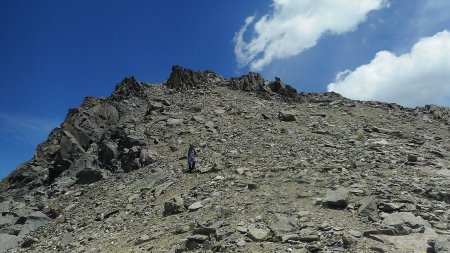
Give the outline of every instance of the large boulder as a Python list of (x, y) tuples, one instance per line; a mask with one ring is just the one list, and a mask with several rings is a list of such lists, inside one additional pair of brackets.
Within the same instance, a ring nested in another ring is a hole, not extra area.
[(327, 207), (334, 208), (343, 208), (347, 207), (349, 195), (348, 196), (349, 191), (348, 190), (339, 188), (340, 189), (334, 190), (328, 190), (325, 197), (323, 201), (323, 205)]

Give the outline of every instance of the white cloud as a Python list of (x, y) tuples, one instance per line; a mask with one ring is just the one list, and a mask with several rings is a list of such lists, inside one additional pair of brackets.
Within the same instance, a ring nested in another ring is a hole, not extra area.
[(248, 43), (243, 39), (245, 34), (254, 21), (255, 17), (251, 16), (246, 19), (245, 24), (238, 33), (234, 36), (235, 48), (235, 53), (238, 63), (242, 66), (249, 65), (252, 70), (260, 70), (274, 60), (288, 58), (296, 55), (316, 45), (318, 40), (326, 33), (337, 34), (341, 34), (355, 30), (358, 25), (366, 20), (367, 14), (371, 11), (379, 9), (388, 4), (386, 0), (277, 0), (273, 0), (273, 12), (260, 18), (253, 26), (253, 32), (250, 40)]
[(394, 102), (404, 106), (421, 106), (427, 104), (450, 105), (450, 32), (445, 30), (430, 37), (426, 37), (419, 40), (413, 47), (409, 53), (397, 56), (387, 51), (381, 51), (377, 53), (375, 57), (369, 64), (358, 67), (353, 71), (347, 70), (337, 74), (335, 82), (328, 85), (328, 91), (333, 91), (351, 99), (368, 100), (375, 100), (387, 102)]

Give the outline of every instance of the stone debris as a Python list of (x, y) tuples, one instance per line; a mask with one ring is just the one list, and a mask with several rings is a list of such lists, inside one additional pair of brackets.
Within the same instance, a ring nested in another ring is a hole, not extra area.
[[(277, 78), (268, 82), (259, 74), (251, 72), (244, 76), (227, 79), (210, 71), (195, 71), (174, 65), (166, 83), (150, 85), (133, 77), (126, 78), (117, 85), (112, 95), (105, 98), (86, 97), (78, 108), (70, 110), (61, 126), (53, 130), (46, 141), (39, 145), (33, 158), (20, 166), (0, 183), (0, 252), (324, 252), (449, 252), (450, 223), (450, 140), (447, 135), (450, 124), (450, 108), (431, 106), (408, 108), (382, 102), (349, 100), (335, 93), (300, 93)], [(187, 172), (186, 151), (191, 143), (197, 151), (196, 171)]]

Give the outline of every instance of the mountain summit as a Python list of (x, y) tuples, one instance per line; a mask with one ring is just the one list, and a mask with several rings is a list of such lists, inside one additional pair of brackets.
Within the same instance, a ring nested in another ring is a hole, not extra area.
[[(46, 141), (38, 146), (33, 159), (21, 165), (0, 183), (0, 252), (292, 252), (428, 252), (448, 252), (450, 248), (450, 170), (449, 109), (430, 105), (418, 108), (404, 108), (395, 104), (349, 100), (335, 93), (300, 93), (279, 79), (269, 82), (257, 73), (227, 79), (211, 71), (195, 71), (175, 65), (164, 84), (151, 85), (129, 76), (117, 85), (112, 95), (106, 98), (87, 97), (79, 108), (70, 109), (62, 125), (53, 130)], [(186, 151), (191, 143), (198, 152), (197, 170), (187, 173)]]

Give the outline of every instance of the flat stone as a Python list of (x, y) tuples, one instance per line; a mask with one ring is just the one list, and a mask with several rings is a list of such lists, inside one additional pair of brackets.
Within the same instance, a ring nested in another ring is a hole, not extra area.
[(350, 230), (349, 233), (353, 236), (357, 238), (358, 238), (362, 237), (363, 233), (359, 231), (355, 230)]
[(203, 242), (209, 239), (209, 236), (200, 234), (194, 234), (196, 235), (192, 235), (187, 238), (189, 240), (193, 240), (199, 242)]
[(203, 203), (202, 205), (201, 201), (196, 201), (198, 202), (195, 202), (188, 207), (188, 210), (193, 211), (197, 210), (203, 207)]

